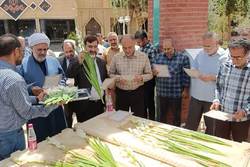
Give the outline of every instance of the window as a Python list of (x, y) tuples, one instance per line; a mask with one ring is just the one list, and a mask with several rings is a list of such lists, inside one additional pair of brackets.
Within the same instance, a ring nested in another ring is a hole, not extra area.
[(69, 33), (73, 31), (74, 33), (75, 29), (75, 23), (73, 19), (72, 20), (66, 19), (57, 20), (53, 19), (42, 19), (41, 21), (40, 19), (41, 32), (45, 32), (48, 37), (50, 38), (51, 42), (61, 42), (65, 39), (66, 39)]
[(101, 27), (97, 21), (93, 18), (92, 17), (86, 26), (86, 35), (91, 35), (89, 34), (96, 35), (97, 33), (101, 33)]
[(0, 35), (6, 34), (5, 33), (4, 21), (2, 20), (0, 20)]
[(7, 28), (9, 29), (5, 31), (8, 31), (10, 33), (14, 34), (18, 36), (28, 37), (29, 36), (35, 32), (36, 28), (35, 24), (35, 20), (27, 20), (21, 19), (16, 21), (12, 20), (6, 20), (5, 23), (7, 23)]

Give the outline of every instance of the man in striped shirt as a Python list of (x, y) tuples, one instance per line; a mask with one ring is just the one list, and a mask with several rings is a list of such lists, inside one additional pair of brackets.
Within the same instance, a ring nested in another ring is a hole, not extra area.
[(246, 140), (248, 136), (248, 132), (250, 121), (247, 116), (250, 114), (249, 110), (250, 108), (250, 65), (248, 61), (248, 55), (250, 48), (250, 41), (245, 39), (238, 39), (232, 41), (229, 45), (229, 49), (232, 60), (222, 65), (219, 70), (218, 76), (217, 76), (215, 100), (213, 102), (210, 109), (220, 110), (223, 112), (231, 113), (233, 117), (233, 121), (224, 121), (216, 120), (215, 127), (215, 135), (223, 138), (230, 139), (231, 133), (233, 140), (240, 142)]
[(44, 92), (37, 97), (33, 97), (29, 96), (27, 86), (24, 80), (16, 71), (16, 65), (20, 64), (22, 60), (23, 56), (24, 48), (21, 47), (21, 45), (16, 36), (9, 34), (7, 34), (0, 37), (0, 107), (0, 160), (9, 157), (11, 153), (16, 151), (25, 149), (25, 142), (24, 133), (22, 127), (28, 120), (33, 118), (40, 117), (45, 117), (56, 107), (46, 108), (46, 109), (41, 105), (31, 106), (36, 103), (37, 101), (42, 99), (44, 95)]

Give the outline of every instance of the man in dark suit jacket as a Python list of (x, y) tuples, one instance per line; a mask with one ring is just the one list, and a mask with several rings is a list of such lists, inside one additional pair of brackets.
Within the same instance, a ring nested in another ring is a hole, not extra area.
[(74, 62), (77, 61), (77, 55), (75, 53), (75, 44), (72, 42), (68, 40), (65, 40), (63, 43), (62, 50), (63, 48), (63, 53), (60, 54), (58, 58), (58, 60), (60, 63), (65, 73), (66, 75), (67, 73), (67, 69), (68, 71), (69, 64)]
[[(73, 63), (78, 61), (77, 56), (75, 53), (75, 44), (72, 42), (68, 40), (65, 40), (62, 45), (63, 53), (60, 54), (58, 58), (58, 60), (61, 65), (63, 70), (66, 75), (67, 78), (69, 78), (68, 73), (68, 69), (69, 65)], [(64, 109), (65, 115), (67, 122), (68, 127), (70, 128), (72, 127), (73, 117), (72, 119), (73, 113), (74, 111), (69, 109), (69, 107), (67, 103), (65, 106), (64, 104)]]
[[(70, 64), (70, 66), (67, 72), (67, 76), (75, 79), (75, 87), (76, 85), (79, 89), (82, 88), (87, 88), (91, 93), (91, 97), (87, 100), (77, 101), (69, 103), (69, 109), (75, 112), (76, 112), (77, 120), (79, 122), (83, 122), (104, 112), (104, 105), (101, 100), (97, 93), (91, 84), (88, 80), (82, 63), (85, 63), (82, 55), (79, 55), (79, 58), (77, 62)], [(105, 61), (96, 56), (98, 52), (98, 41), (96, 37), (94, 36), (88, 36), (84, 39), (85, 51), (86, 51), (90, 53), (90, 54), (94, 59), (96, 65), (96, 69), (99, 82), (100, 86), (106, 77), (107, 79), (107, 74), (106, 65)]]

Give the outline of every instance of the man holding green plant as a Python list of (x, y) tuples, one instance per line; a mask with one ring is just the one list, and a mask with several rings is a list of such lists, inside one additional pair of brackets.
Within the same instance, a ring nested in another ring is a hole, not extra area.
[(69, 110), (76, 112), (77, 120), (79, 122), (83, 122), (104, 112), (103, 92), (100, 86), (107, 76), (106, 63), (100, 58), (96, 56), (98, 52), (98, 41), (96, 36), (90, 35), (86, 36), (84, 40), (85, 52), (80, 53), (78, 61), (71, 64), (68, 69), (68, 77), (74, 78), (75, 84), (79, 89), (83, 88), (87, 88), (90, 92), (91, 96), (89, 100), (85, 100), (69, 103)]

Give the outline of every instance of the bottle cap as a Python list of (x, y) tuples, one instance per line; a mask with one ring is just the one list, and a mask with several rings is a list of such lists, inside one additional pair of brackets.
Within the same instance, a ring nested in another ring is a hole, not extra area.
[(28, 125), (29, 129), (31, 127), (33, 127), (33, 125), (34, 124), (30, 123)]

